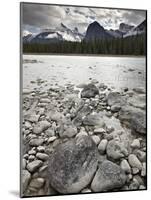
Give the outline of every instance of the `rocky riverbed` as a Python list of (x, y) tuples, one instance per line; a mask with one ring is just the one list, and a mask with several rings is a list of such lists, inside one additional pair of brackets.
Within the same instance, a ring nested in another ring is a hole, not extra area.
[(40, 86), (45, 82), (39, 79), (35, 84), (39, 85), (32, 90), (23, 88), (22, 104), (23, 108), (22, 131), (22, 192), (23, 196), (49, 195), (53, 195), (77, 193), (84, 193), (126, 190), (141, 190), (146, 189), (146, 98), (145, 88), (140, 87), (131, 89), (127, 88), (121, 88), (120, 93), (111, 87), (93, 80), (88, 84), (81, 84), (76, 86), (71, 84), (65, 86), (53, 85), (47, 90), (43, 90)]

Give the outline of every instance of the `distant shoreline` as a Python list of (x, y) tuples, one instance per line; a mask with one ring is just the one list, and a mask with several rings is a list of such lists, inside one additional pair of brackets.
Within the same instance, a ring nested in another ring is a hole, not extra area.
[(22, 53), (21, 57), (23, 55), (40, 55), (55, 56), (83, 56), (98, 57), (140, 57), (142, 58), (147, 56), (144, 55), (118, 55), (112, 54), (114, 55), (108, 54), (69, 54), (55, 53)]

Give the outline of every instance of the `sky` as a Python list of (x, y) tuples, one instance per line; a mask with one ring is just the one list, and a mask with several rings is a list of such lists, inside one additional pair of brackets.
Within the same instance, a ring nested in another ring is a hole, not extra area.
[(40, 4), (32, 4), (24, 3), (22, 9), (22, 22), (23, 20), (22, 27), (23, 31), (28, 31), (33, 33), (37, 33), (44, 29), (55, 29), (59, 28), (61, 23), (62, 23), (72, 30), (76, 27), (77, 27), (80, 33), (85, 33), (87, 28), (89, 24), (95, 21), (99, 22), (105, 29), (118, 29), (120, 23), (125, 23), (136, 26), (137, 25), (141, 23), (145, 18), (145, 11), (139, 10), (129, 10), (113, 9), (97, 8), (79, 7), (63, 6), (59, 6)]

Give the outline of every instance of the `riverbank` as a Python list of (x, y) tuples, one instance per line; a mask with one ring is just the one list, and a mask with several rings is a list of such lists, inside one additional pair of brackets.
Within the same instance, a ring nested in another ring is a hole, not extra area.
[(22, 192), (23, 196), (54, 195), (76, 193), (82, 193), (112, 191), (141, 190), (146, 189), (146, 89), (142, 87), (130, 89), (125, 87), (118, 92), (113, 88), (101, 82), (90, 81), (90, 84), (79, 84), (81, 85), (67, 84), (66, 86), (56, 85), (49, 85), (49, 89), (45, 90), (42, 89), (43, 80), (38, 79), (33, 89), (24, 88), (22, 96), (23, 110), (22, 133)]

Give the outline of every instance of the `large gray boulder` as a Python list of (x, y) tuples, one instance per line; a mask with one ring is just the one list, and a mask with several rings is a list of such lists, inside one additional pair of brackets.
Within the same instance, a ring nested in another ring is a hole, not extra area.
[(85, 86), (81, 92), (81, 98), (92, 98), (99, 94), (99, 91), (97, 87), (93, 84), (89, 84)]
[(91, 184), (91, 188), (94, 192), (98, 192), (107, 191), (122, 187), (125, 184), (126, 180), (126, 176), (124, 171), (116, 164), (110, 161), (106, 160), (100, 165), (100, 166), (97, 172), (96, 173), (94, 178)]
[(123, 106), (120, 111), (119, 114), (119, 119), (133, 130), (139, 133), (144, 134), (146, 133), (146, 117), (145, 112), (138, 108), (137, 108), (127, 105), (128, 106)]
[(49, 160), (48, 169), (48, 175), (49, 181), (51, 186), (60, 193), (66, 194), (69, 193), (78, 193), (90, 183), (96, 171), (98, 162), (98, 151), (96, 146), (91, 137), (87, 136), (83, 136), (79, 137), (74, 138), (76, 139), (71, 139), (68, 141), (57, 146), (53, 154), (52, 153)]

